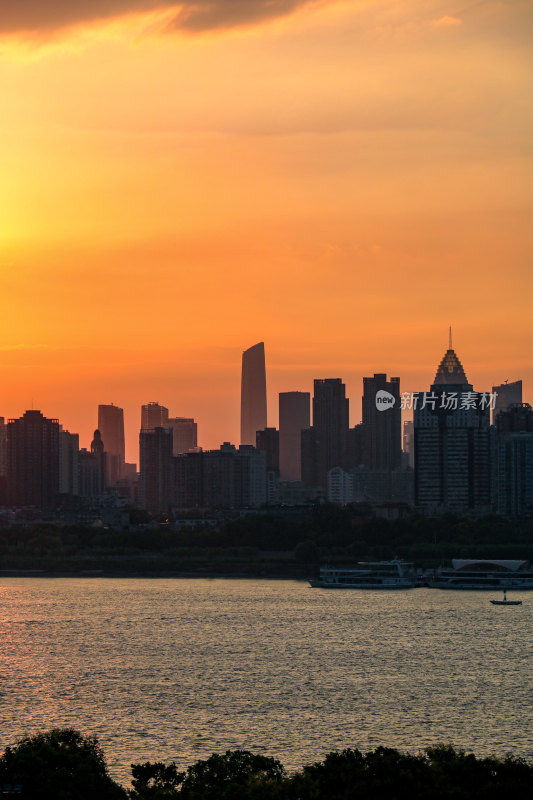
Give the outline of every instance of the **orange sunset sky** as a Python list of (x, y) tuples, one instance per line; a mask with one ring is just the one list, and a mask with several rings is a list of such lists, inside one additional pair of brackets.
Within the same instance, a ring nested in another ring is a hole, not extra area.
[(447, 347), (449, 323), (453, 325), (455, 348), (475, 389), (485, 390), (506, 379), (524, 379), (524, 400), (533, 401), (532, 323), (533, 177), (532, 173), (533, 5), (529, 0), (361, 0), (194, 0), (178, 3), (168, 0), (0, 0), (0, 233), (2, 416), (17, 417), (32, 405), (80, 434), (80, 445), (89, 445), (99, 402), (113, 402), (125, 408), (128, 459), (137, 461), (140, 404), (156, 400), (168, 406), (172, 415), (196, 417), (201, 445), (215, 448), (224, 440), (238, 441), (241, 350), (265, 340), (270, 424), (277, 424), (277, 392), (312, 389), (313, 377), (343, 377), (351, 400), (351, 423), (360, 421), (362, 376), (382, 371), (402, 378), (401, 390), (426, 390)]

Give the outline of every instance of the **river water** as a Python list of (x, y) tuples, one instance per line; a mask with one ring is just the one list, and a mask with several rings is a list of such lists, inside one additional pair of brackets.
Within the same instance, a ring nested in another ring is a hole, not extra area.
[(481, 755), (509, 753), (533, 758), (532, 668), (533, 594), (512, 594), (525, 600), (522, 607), (494, 607), (488, 602), (493, 593), (420, 589), (390, 592), (317, 590), (297, 581), (198, 579), (57, 579), (5, 578), (0, 580), (0, 744), (2, 749), (27, 733), (68, 725), (98, 736), (114, 778), (129, 786), (131, 761), (176, 760), (182, 768), (213, 753), (241, 747), (280, 758), (289, 770), (323, 757), (328, 751), (347, 747), (370, 748), (383, 745), (415, 750), (445, 740)]

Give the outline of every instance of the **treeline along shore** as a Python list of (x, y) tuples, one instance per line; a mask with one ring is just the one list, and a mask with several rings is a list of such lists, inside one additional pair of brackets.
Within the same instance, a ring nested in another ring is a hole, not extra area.
[(477, 519), (450, 516), (434, 518), (417, 516), (393, 520), (363, 517), (357, 508), (325, 505), (316, 507), (301, 517), (262, 513), (226, 521), (213, 528), (198, 517), (193, 530), (158, 520), (142, 521), (133, 511), (129, 528), (116, 530), (99, 525), (59, 525), (41, 522), (28, 526), (5, 527), (0, 529), (0, 572), (5, 575), (19, 574), (229, 576), (270, 577), (304, 579), (313, 576), (321, 563), (348, 564), (363, 560), (405, 559), (424, 569), (435, 567), (452, 558), (505, 559), (525, 559), (533, 562), (533, 519), (510, 520), (494, 516)]
[(353, 748), (328, 754), (322, 761), (310, 764), (289, 775), (278, 759), (244, 750), (227, 751), (223, 754), (215, 754), (182, 770), (175, 763), (149, 762), (131, 765), (131, 788), (124, 788), (110, 777), (104, 753), (95, 737), (85, 736), (73, 729), (55, 729), (25, 738), (5, 749), (0, 759), (0, 796), (30, 800), (364, 800), (529, 800), (533, 794), (533, 763), (511, 756), (481, 758), (449, 745), (430, 746), (415, 755), (384, 746), (365, 753)]

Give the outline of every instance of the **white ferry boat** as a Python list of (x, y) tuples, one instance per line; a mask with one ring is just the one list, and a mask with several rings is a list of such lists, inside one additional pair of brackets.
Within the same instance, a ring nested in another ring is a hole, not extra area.
[(526, 560), (490, 560), (452, 559), (452, 567), (440, 567), (436, 570), (434, 579), (428, 581), (428, 585), (433, 588), (448, 589), (478, 590), (533, 590), (533, 570)]
[(415, 572), (413, 564), (397, 560), (392, 561), (368, 562), (360, 562), (352, 567), (324, 567), (320, 569), (320, 578), (316, 580), (310, 580), (310, 585), (315, 588), (342, 589), (367, 589), (382, 590), (407, 589), (415, 587)]

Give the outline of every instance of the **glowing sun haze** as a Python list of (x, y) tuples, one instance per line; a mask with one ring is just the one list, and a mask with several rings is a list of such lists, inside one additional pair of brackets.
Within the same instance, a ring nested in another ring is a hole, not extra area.
[(128, 458), (136, 460), (140, 404), (158, 399), (175, 415), (196, 416), (202, 446), (218, 446), (223, 439), (238, 440), (241, 351), (258, 341), (266, 341), (270, 424), (277, 424), (277, 392), (312, 389), (312, 377), (343, 377), (347, 384), (353, 425), (360, 420), (361, 377), (378, 371), (401, 376), (403, 390), (427, 389), (447, 345), (448, 324), (454, 325), (454, 346), (475, 389), (486, 389), (506, 379), (524, 378), (525, 400), (533, 400), (532, 330), (532, 4), (528, 1), (453, 3), (442, 0), (309, 0), (189, 0), (34, 0), (22, 3), (0, 0), (1, 183), (0, 187), (1, 363), (4, 387), (0, 415), (17, 417), (32, 404), (80, 434), (82, 446), (89, 444), (99, 402), (115, 402), (126, 410)]

